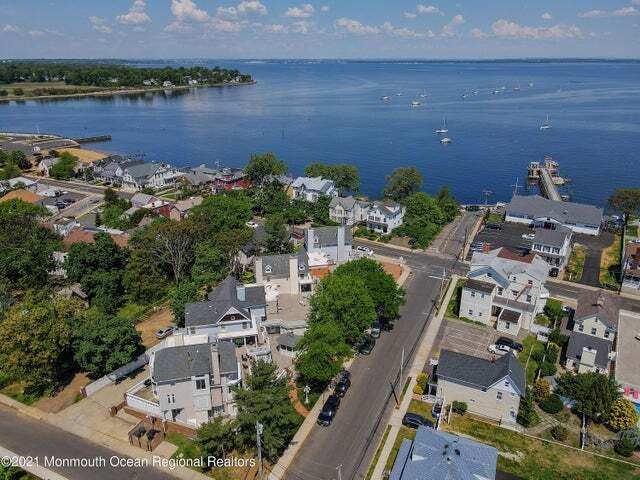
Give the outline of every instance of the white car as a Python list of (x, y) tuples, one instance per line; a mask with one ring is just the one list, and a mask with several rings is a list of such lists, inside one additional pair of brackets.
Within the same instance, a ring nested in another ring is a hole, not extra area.
[(357, 246), (356, 249), (356, 251), (362, 255), (366, 256), (370, 256), (374, 253), (372, 249), (368, 247), (364, 246)]
[(512, 352), (512, 350), (509, 346), (505, 345), (497, 344), (493, 344), (488, 347), (489, 352), (494, 354), (501, 355), (508, 354), (506, 353)]
[(528, 240), (533, 240), (535, 238), (535, 234), (531, 233), (527, 233), (529, 234), (523, 234), (522, 237), (523, 239)]
[(258, 226), (257, 222), (249, 221), (247, 223), (246, 221), (246, 226), (251, 228), (256, 229)]

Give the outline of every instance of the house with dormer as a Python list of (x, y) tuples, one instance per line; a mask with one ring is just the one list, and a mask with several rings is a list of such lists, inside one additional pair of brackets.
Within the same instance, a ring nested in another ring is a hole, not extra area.
[(320, 177), (298, 177), (290, 184), (288, 190), (289, 196), (295, 199), (302, 199), (310, 202), (315, 203), (319, 197), (324, 196), (334, 197), (338, 196), (338, 192), (333, 181), (331, 180)]
[(585, 292), (578, 299), (578, 304), (573, 317), (573, 325), (566, 351), (566, 367), (579, 373), (592, 372), (608, 373), (610, 365), (615, 337), (617, 329), (619, 311), (612, 298), (608, 296), (601, 290)]
[(188, 335), (207, 336), (209, 342), (215, 342), (223, 340), (231, 340), (248, 345), (255, 345), (261, 342), (260, 331), (261, 323), (266, 320), (266, 303), (264, 286), (260, 284), (245, 285), (239, 282), (233, 277), (229, 276), (218, 285), (213, 291), (209, 293), (207, 301), (189, 303), (185, 304), (185, 327)]
[(368, 212), (371, 204), (368, 202), (356, 199), (352, 196), (346, 197), (336, 197), (332, 198), (329, 207), (329, 216), (332, 221), (349, 226), (360, 224), (366, 221)]
[(387, 200), (383, 201), (376, 201), (371, 204), (366, 215), (366, 224), (367, 228), (376, 232), (384, 234), (389, 234), (396, 228), (402, 225), (406, 211), (406, 207), (392, 201)]
[(459, 316), (496, 327), (499, 331), (516, 336), (521, 328), (529, 330), (536, 316), (542, 312), (549, 294), (544, 285), (547, 278), (549, 268), (547, 262), (536, 254), (520, 255), (503, 247), (486, 253), (474, 252), (466, 282), (462, 289)]
[(435, 372), (437, 387), (436, 397), (448, 405), (454, 401), (465, 402), (469, 412), (504, 423), (512, 424), (516, 421), (521, 397), (526, 395), (526, 378), (524, 369), (514, 354), (508, 353), (496, 359), (490, 360), (448, 350), (441, 350)]

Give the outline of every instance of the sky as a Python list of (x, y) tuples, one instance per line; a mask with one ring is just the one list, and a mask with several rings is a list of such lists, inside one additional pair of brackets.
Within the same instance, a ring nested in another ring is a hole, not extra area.
[(478, 59), (535, 57), (554, 58), (580, 57), (619, 58), (640, 58), (640, 0), (473, 0), (418, 2), (407, 0), (317, 0), (310, 4), (281, 0), (0, 0), (0, 58), (296, 58), (371, 58)]

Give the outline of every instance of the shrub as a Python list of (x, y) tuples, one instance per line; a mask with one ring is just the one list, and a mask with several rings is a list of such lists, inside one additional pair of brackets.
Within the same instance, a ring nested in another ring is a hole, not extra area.
[(550, 385), (545, 379), (539, 379), (534, 382), (532, 389), (533, 398), (535, 402), (539, 402), (550, 394)]
[(615, 452), (625, 457), (629, 457), (633, 455), (635, 448), (635, 443), (632, 439), (628, 437), (624, 437), (619, 440), (615, 443), (614, 448)]
[(517, 422), (521, 425), (525, 427), (530, 427), (534, 426), (538, 424), (540, 420), (538, 415), (534, 407), (533, 402), (532, 394), (530, 388), (524, 397), (520, 400), (520, 404), (517, 418)]
[(464, 415), (466, 412), (468, 408), (467, 404), (465, 402), (455, 401), (452, 404), (452, 411), (460, 415)]
[(547, 346), (546, 355), (546, 360), (547, 362), (555, 364), (557, 361), (559, 356), (560, 348), (559, 346), (554, 343), (550, 342), (549, 342)]
[(552, 330), (549, 336), (549, 341), (554, 343), (557, 345), (561, 346), (565, 346), (568, 342), (569, 338), (568, 336), (561, 333), (560, 329), (556, 328), (556, 329)]
[(544, 351), (538, 350), (533, 350), (531, 353), (531, 359), (538, 363), (540, 363), (543, 361), (544, 355)]
[(555, 394), (551, 394), (541, 400), (539, 404), (540, 408), (545, 412), (550, 414), (554, 414), (560, 412), (563, 408), (563, 403), (559, 396)]
[(613, 430), (618, 431), (634, 427), (638, 421), (638, 414), (633, 405), (630, 401), (622, 398), (618, 398), (613, 402), (609, 416), (608, 424)]
[(568, 430), (560, 425), (555, 425), (557, 426), (552, 427), (550, 431), (551, 434), (554, 439), (559, 441), (563, 441), (567, 439), (568, 435)]
[(424, 390), (421, 386), (420, 384), (416, 383), (413, 388), (413, 393), (418, 395), (422, 395), (424, 394)]
[(417, 377), (417, 384), (421, 387), (423, 391), (426, 391), (427, 389), (428, 382), (429, 378), (428, 374), (424, 373), (420, 373)]
[(544, 377), (547, 376), (553, 376), (556, 374), (557, 370), (555, 364), (545, 361), (540, 367), (540, 376)]

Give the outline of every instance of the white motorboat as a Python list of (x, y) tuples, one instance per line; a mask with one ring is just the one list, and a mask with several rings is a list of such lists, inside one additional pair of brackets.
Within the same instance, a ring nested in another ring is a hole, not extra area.
[(446, 118), (443, 118), (443, 125), (442, 127), (435, 130), (435, 133), (438, 134), (445, 134), (449, 131), (446, 124)]
[(452, 143), (452, 139), (448, 137), (445, 137), (440, 140), (440, 143), (444, 144), (448, 144)]
[(552, 127), (549, 120), (549, 115), (547, 115), (545, 122), (540, 126), (540, 130), (544, 130), (551, 129)]

